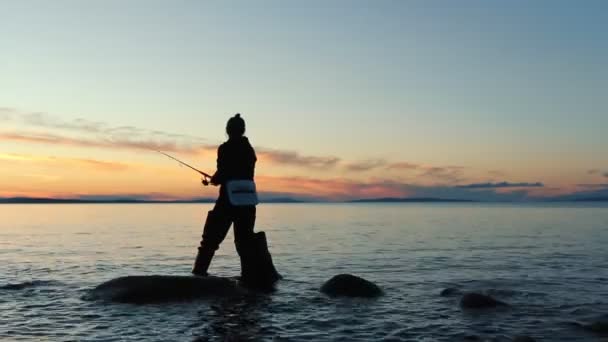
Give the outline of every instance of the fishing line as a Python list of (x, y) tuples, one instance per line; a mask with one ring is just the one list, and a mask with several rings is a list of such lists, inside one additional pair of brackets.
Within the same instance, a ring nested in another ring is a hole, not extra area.
[(185, 166), (195, 171), (204, 177), (202, 179), (202, 184), (206, 186), (209, 185), (209, 181), (212, 177), (212, 176), (188, 164), (164, 152), (158, 150), (154, 150), (154, 151), (162, 154), (178, 162), (180, 166), (180, 167)]

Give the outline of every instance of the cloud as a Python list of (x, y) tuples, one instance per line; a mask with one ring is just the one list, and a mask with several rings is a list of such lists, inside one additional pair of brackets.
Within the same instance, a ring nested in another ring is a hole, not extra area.
[(406, 162), (395, 162), (387, 165), (387, 169), (406, 170), (410, 170), (420, 168), (421, 166), (417, 164)]
[[(80, 118), (72, 120), (66, 120), (41, 112), (25, 112), (10, 108), (0, 108), (0, 113), (7, 113), (15, 120), (25, 125), (27, 129), (0, 132), (0, 140), (27, 143), (64, 145), (92, 148), (140, 150), (161, 150), (165, 152), (199, 156), (203, 153), (216, 153), (218, 143), (212, 143), (198, 137), (155, 130), (149, 130), (132, 126), (120, 126)], [(255, 146), (259, 159), (270, 164), (316, 170), (341, 169), (352, 172), (363, 172), (375, 170), (418, 172), (417, 176), (441, 183), (456, 183), (464, 181), (463, 167), (455, 166), (429, 166), (403, 161), (392, 162), (378, 158), (355, 161), (345, 161), (338, 157), (330, 155), (326, 156), (305, 155), (297, 151), (275, 149)]]
[(598, 169), (591, 169), (586, 172), (590, 175), (601, 175), (603, 177), (608, 178), (608, 171), (602, 171)]
[(4, 107), (0, 107), (0, 121), (11, 121), (15, 113), (13, 109), (12, 108)]
[(77, 119), (72, 122), (68, 122), (52, 117), (45, 113), (39, 112), (31, 112), (27, 113), (21, 113), (20, 116), (21, 121), (31, 126), (50, 128), (83, 131), (89, 133), (99, 133), (106, 129), (105, 125), (100, 122), (94, 122), (83, 119)]
[(385, 167), (387, 163), (384, 159), (370, 159), (369, 160), (365, 160), (352, 162), (348, 163), (344, 166), (346, 170), (354, 172), (361, 172), (368, 171), (382, 167)]
[(578, 187), (591, 189), (595, 189), (608, 188), (608, 183), (594, 183), (590, 184), (577, 184), (576, 186)]
[(464, 167), (458, 166), (447, 166), (443, 167), (439, 166), (434, 166), (430, 167), (427, 166), (420, 168), (423, 171), (418, 176), (439, 180), (443, 182), (452, 183), (456, 183), (464, 180), (463, 173)]
[(366, 171), (374, 169), (383, 168), (387, 170), (395, 170), (404, 171), (417, 170), (421, 171), (421, 175), (430, 177), (441, 178), (458, 179), (459, 174), (465, 168), (458, 166), (429, 166), (403, 161), (393, 162), (389, 162), (383, 159), (368, 159), (349, 163), (345, 165), (345, 168), (350, 171)]
[(540, 182), (528, 183), (529, 182), (515, 183), (506, 182), (502, 182), (492, 183), (477, 183), (462, 185), (455, 186), (456, 188), (467, 189), (487, 189), (508, 188), (515, 188), (538, 187), (544, 187), (544, 184)]
[(278, 150), (260, 147), (255, 149), (258, 157), (274, 163), (288, 165), (311, 168), (318, 168), (323, 169), (335, 167), (340, 161), (340, 158), (336, 157), (308, 156), (301, 155), (300, 153), (294, 151)]
[[(68, 145), (84, 147), (159, 150), (176, 153), (193, 154), (208, 151), (216, 152), (218, 144), (211, 144), (204, 139), (182, 134), (170, 133), (157, 130), (149, 130), (131, 126), (113, 126), (106, 123), (79, 118), (71, 121), (67, 121), (41, 112), (21, 112), (11, 108), (0, 108), (0, 113), (17, 113), (17, 120), (27, 126), (50, 129), (55, 131), (42, 133), (29, 131), (11, 132), (0, 132), (0, 140), (31, 143)], [(329, 156), (307, 156), (295, 151), (279, 150), (260, 147), (255, 149), (259, 157), (272, 163), (307, 168), (333, 168), (340, 162), (340, 158)], [(86, 137), (74, 136), (74, 133), (86, 133)], [(69, 132), (73, 134), (65, 134)]]
[(75, 132), (105, 136), (119, 136), (144, 139), (148, 138), (178, 140), (185, 140), (181, 143), (193, 144), (204, 143), (207, 141), (199, 137), (181, 134), (164, 132), (159, 130), (149, 130), (132, 126), (113, 126), (103, 122), (95, 121), (79, 118), (69, 121), (53, 116), (43, 112), (24, 112), (11, 108), (0, 108), (0, 113), (4, 111), (12, 114), (12, 118), (28, 126)]
[[(92, 138), (74, 137), (49, 133), (27, 132), (0, 132), (0, 140), (17, 142), (73, 146), (89, 148), (119, 149), (142, 150), (161, 150), (166, 152), (170, 152), (186, 154), (197, 154), (205, 152), (211, 152), (215, 153), (217, 149), (216, 145), (179, 142), (174, 140), (158, 139), (133, 138), (126, 134), (103, 137)], [(335, 167), (341, 160), (336, 157), (323, 157), (302, 155), (294, 151), (284, 151), (261, 148), (256, 148), (256, 152), (260, 158), (264, 159), (272, 163), (307, 168), (314, 168), (325, 169)], [(130, 128), (122, 127), (121, 130), (129, 130)]]
[(608, 199), (608, 183), (606, 184), (578, 184), (578, 186), (584, 188), (583, 190), (574, 192), (567, 194), (550, 198), (550, 199), (554, 200), (563, 201), (569, 201), (573, 200), (605, 198)]
[(160, 140), (135, 139), (127, 137), (109, 137), (93, 139), (88, 138), (76, 137), (46, 133), (30, 132), (0, 132), (0, 140), (17, 142), (47, 144), (75, 146), (81, 147), (110, 148), (118, 148), (142, 150), (162, 150), (172, 152), (194, 153), (201, 149), (211, 148), (215, 149), (215, 147), (202, 145), (191, 145), (179, 144), (174, 141)]
[(39, 156), (23, 154), (0, 154), (0, 160), (11, 161), (15, 162), (40, 164), (54, 166), (59, 166), (63, 168), (87, 168), (104, 171), (123, 171), (129, 168), (129, 164), (111, 161), (107, 161), (83, 158), (72, 158), (49, 156)]
[(497, 177), (502, 177), (506, 176), (506, 173), (502, 171), (498, 170), (490, 170), (487, 172), (490, 176)]
[(502, 193), (493, 188), (475, 189), (462, 188), (446, 185), (419, 185), (387, 179), (360, 181), (336, 178), (330, 179), (320, 179), (304, 177), (282, 177), (258, 176), (259, 188), (269, 191), (280, 191), (280, 189), (289, 189), (293, 193), (315, 197), (322, 197), (333, 200), (344, 200), (364, 198), (404, 197), (411, 198), (428, 198), (459, 199), (479, 201), (514, 201), (525, 200), (529, 198), (529, 193), (525, 188), (506, 193)]

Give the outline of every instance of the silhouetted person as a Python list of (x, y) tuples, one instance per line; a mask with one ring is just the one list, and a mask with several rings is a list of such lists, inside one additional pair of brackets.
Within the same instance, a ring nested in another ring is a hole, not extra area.
[[(245, 135), (245, 123), (238, 113), (228, 120), (226, 127), (228, 140), (219, 146), (217, 158), (217, 170), (210, 180), (211, 184), (220, 186), (219, 195), (214, 207), (208, 214), (203, 231), (202, 239), (194, 265), (192, 273), (196, 275), (205, 276), (214, 254), (226, 236), (231, 224), (234, 224), (234, 232), (235, 246), (241, 261), (241, 275), (243, 280), (254, 282), (263, 282), (267, 279), (274, 283), (280, 276), (275, 271), (267, 249), (264, 232), (254, 234), (253, 230), (255, 225), (257, 197), (255, 194), (254, 173), (257, 158), (253, 148)], [(242, 186), (235, 190), (234, 183), (238, 183)]]

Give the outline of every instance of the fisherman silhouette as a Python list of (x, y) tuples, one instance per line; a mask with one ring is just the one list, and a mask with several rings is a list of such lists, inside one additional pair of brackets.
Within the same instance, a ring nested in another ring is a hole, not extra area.
[(264, 286), (274, 283), (281, 277), (274, 268), (268, 249), (264, 232), (253, 233), (256, 217), (257, 195), (254, 180), (255, 166), (257, 158), (254, 150), (245, 134), (245, 122), (239, 113), (228, 120), (226, 127), (228, 140), (219, 146), (217, 153), (217, 170), (210, 180), (211, 185), (220, 186), (219, 194), (213, 209), (208, 212), (204, 227), (201, 241), (192, 271), (193, 275), (206, 276), (213, 256), (225, 238), (231, 225), (234, 224), (234, 238), (235, 246), (241, 262), (241, 281), (252, 286)]

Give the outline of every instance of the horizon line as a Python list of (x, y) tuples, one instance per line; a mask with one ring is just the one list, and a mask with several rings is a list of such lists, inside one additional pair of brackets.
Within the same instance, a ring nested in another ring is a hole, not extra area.
[[(563, 198), (550, 197), (519, 200), (476, 200), (457, 198), (421, 197), (390, 197), (368, 198), (360, 198), (336, 200), (328, 199), (313, 199), (284, 196), (282, 197), (272, 197), (258, 200), (262, 203), (350, 203), (354, 204), (359, 203), (455, 203), (548, 203), (581, 202), (608, 202), (608, 197)], [(164, 204), (213, 203), (217, 202), (215, 198), (197, 198), (164, 200), (146, 199), (130, 197), (119, 197), (107, 199), (81, 198), (76, 197), (70, 198), (38, 197), (29, 197), (17, 196), (15, 197), (0, 197), (0, 204), (122, 204)]]

